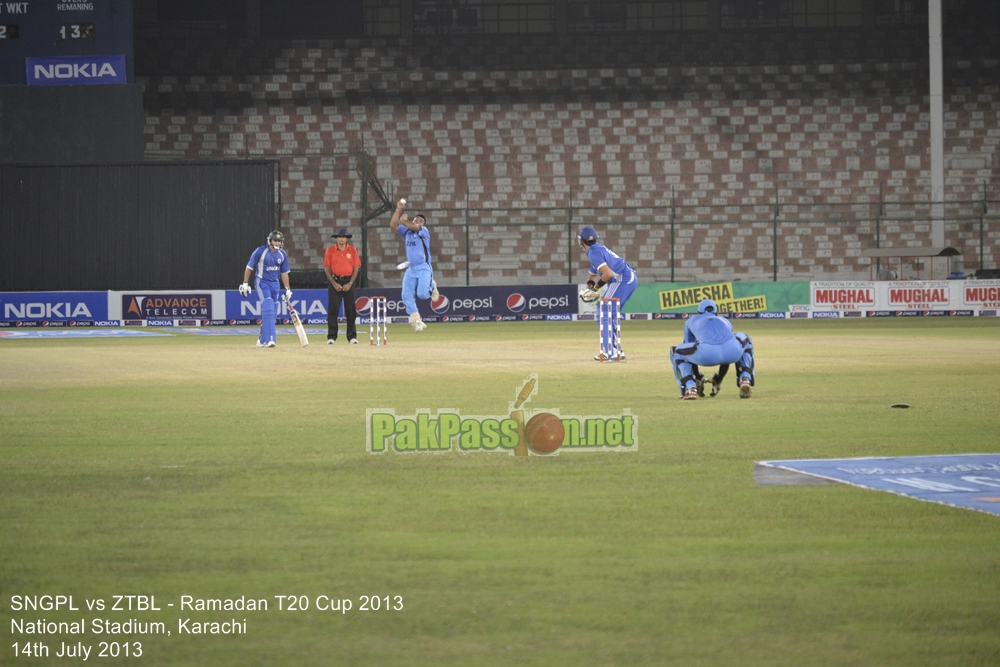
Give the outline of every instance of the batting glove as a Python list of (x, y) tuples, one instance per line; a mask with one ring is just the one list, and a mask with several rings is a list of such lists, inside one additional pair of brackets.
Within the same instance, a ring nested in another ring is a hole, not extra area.
[(252, 290), (248, 283), (244, 282), (244, 283), (240, 285), (238, 289), (240, 293), (243, 297), (247, 297), (251, 294)]
[(588, 303), (592, 303), (597, 301), (601, 297), (600, 292), (595, 290), (587, 289), (580, 294), (580, 298), (583, 302)]
[(282, 297), (283, 300), (286, 305), (291, 301), (292, 296), (292, 292), (290, 289), (286, 289)]

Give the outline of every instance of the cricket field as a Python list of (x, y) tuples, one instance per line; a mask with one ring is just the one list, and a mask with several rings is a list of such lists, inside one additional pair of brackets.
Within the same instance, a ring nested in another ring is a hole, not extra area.
[[(929, 665), (1000, 665), (1000, 517), (843, 485), (758, 487), (752, 476), (755, 460), (1000, 452), (1000, 318), (930, 318), (739, 322), (755, 343), (758, 379), (751, 400), (740, 400), (732, 371), (719, 397), (682, 402), (668, 362), (669, 346), (681, 341), (681, 321), (626, 321), (621, 328), (627, 362), (596, 363), (597, 324), (582, 322), (432, 324), (418, 335), (405, 325), (390, 325), (388, 346), (327, 344), (319, 333), (302, 349), (289, 328), (273, 350), (255, 349), (253, 336), (204, 336), (181, 332), (145, 338), (0, 341), (0, 665), (89, 663), (151, 666), (336, 665), (590, 665)], [(502, 421), (532, 374), (538, 382), (524, 408), (582, 416), (634, 416), (636, 440), (632, 449), (559, 450), (549, 456), (513, 456), (509, 445), (369, 451), (368, 411), (387, 408), (399, 417), (444, 411)]]

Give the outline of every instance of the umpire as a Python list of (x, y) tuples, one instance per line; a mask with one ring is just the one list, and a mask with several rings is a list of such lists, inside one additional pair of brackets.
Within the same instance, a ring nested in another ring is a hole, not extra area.
[(324, 269), (330, 285), (328, 289), (328, 328), (327, 345), (335, 344), (338, 336), (338, 316), (342, 301), (347, 325), (347, 339), (350, 344), (357, 344), (356, 320), (357, 316), (355, 291), (354, 287), (361, 264), (360, 256), (356, 248), (347, 242), (352, 236), (343, 228), (334, 233), (335, 244), (326, 249), (324, 259)]

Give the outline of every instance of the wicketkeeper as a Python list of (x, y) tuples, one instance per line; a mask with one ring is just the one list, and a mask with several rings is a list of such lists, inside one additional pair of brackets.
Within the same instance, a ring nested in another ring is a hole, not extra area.
[(244, 281), (238, 289), (243, 297), (248, 297), (253, 290), (249, 284), (251, 274), (255, 274), (255, 288), (261, 301), (261, 332), (256, 346), (272, 348), (276, 346), (276, 302), (281, 291), (279, 282), (284, 285), (283, 301), (287, 304), (291, 300), (292, 292), (289, 286), (289, 265), (287, 253), (282, 248), (284, 239), (281, 231), (273, 231), (268, 235), (266, 244), (257, 248), (252, 254), (244, 273)]
[(735, 364), (740, 398), (749, 398), (755, 383), (753, 346), (751, 337), (741, 332), (733, 333), (731, 323), (725, 318), (719, 317), (716, 303), (709, 298), (699, 302), (698, 314), (687, 320), (684, 331), (684, 343), (670, 349), (670, 356), (676, 380), (680, 389), (682, 400), (692, 400), (704, 395), (703, 387), (704, 379), (698, 366), (720, 366), (719, 372), (712, 377), (711, 397), (717, 396), (730, 364)]

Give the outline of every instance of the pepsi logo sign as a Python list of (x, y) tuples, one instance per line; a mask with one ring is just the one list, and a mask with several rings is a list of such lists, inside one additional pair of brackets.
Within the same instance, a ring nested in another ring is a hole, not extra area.
[(519, 313), (523, 311), (527, 305), (527, 300), (521, 293), (513, 293), (507, 297), (507, 301), (506, 302), (508, 310), (515, 313)]
[(439, 295), (439, 299), (431, 301), (431, 308), (435, 313), (440, 314), (447, 312), (450, 308), (450, 302), (447, 296)]

